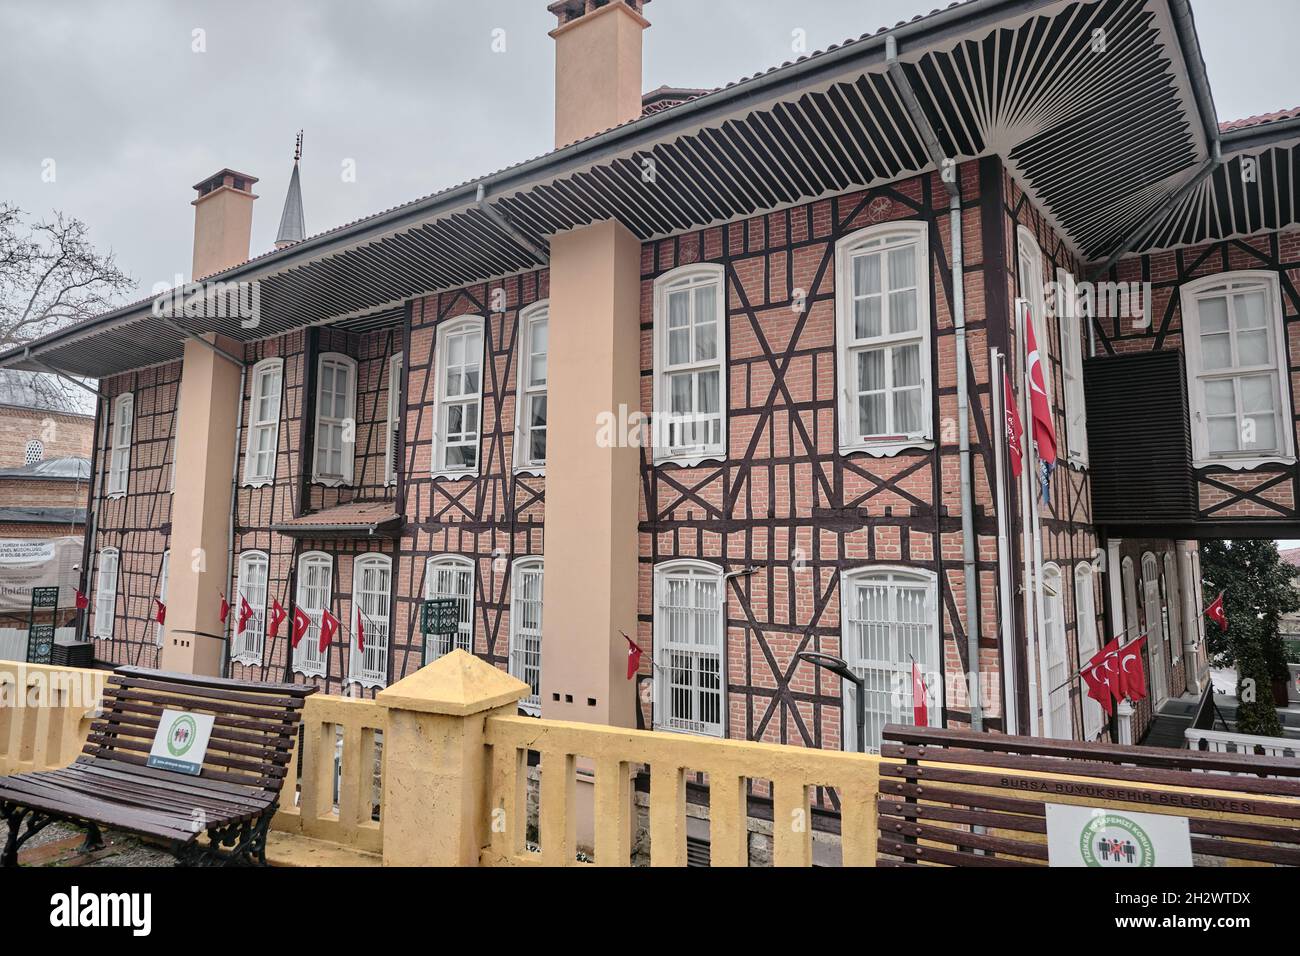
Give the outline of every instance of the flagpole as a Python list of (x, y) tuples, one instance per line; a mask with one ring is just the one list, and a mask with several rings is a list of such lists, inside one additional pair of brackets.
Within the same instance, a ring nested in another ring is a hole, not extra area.
[(1003, 714), (1005, 732), (1013, 735), (1019, 732), (1017, 661), (1014, 632), (1014, 588), (1010, 557), (1009, 523), (1006, 506), (1008, 499), (1006, 481), (1007, 460), (1009, 456), (1007, 414), (1005, 399), (1007, 377), (1004, 352), (997, 348), (990, 348), (990, 377), (995, 429), (994, 451), (995, 469), (995, 507), (997, 522), (999, 602), (999, 626), (1002, 652)]
[[(1041, 540), (1037, 536), (1037, 513), (1034, 503), (1037, 499), (1030, 480), (1033, 463), (1030, 448), (1032, 441), (1032, 411), (1029, 404), (1029, 389), (1024, 374), (1020, 374), (1021, 394), (1021, 421), (1028, 424), (1022, 446), (1023, 465), (1020, 478), (1023, 550), (1025, 566), (1023, 592), (1025, 615), (1030, 735), (1040, 736), (1039, 701), (1039, 676), (1041, 665), (1037, 636), (1037, 622), (1041, 620), (1041, 604), (1037, 581), (1037, 564), (1040, 559)], [(1027, 301), (1017, 298), (1015, 305), (1016, 335), (1022, 352), (1025, 345), (1025, 319), (1027, 315)], [(1020, 373), (1027, 373), (1026, 363), (1021, 362)], [(1044, 707), (1043, 720), (1048, 716)]]

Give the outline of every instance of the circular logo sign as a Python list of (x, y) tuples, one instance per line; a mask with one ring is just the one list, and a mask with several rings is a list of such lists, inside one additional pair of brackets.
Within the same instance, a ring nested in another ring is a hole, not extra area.
[(182, 757), (193, 747), (197, 734), (197, 728), (194, 719), (189, 715), (182, 715), (173, 722), (167, 740), (167, 748), (173, 757)]
[(1095, 815), (1080, 833), (1080, 850), (1085, 863), (1088, 867), (1155, 867), (1155, 855), (1152, 842), (1145, 830), (1129, 818), (1115, 814), (1103, 813)]

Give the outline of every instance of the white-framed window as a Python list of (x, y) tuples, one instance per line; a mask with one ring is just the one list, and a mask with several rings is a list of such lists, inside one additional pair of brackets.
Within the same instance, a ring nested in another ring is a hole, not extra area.
[(722, 737), (725, 733), (725, 635), (723, 573), (718, 566), (695, 560), (679, 560), (656, 566), (654, 576), (654, 637), (655, 679), (654, 728)]
[(474, 583), (474, 563), (471, 559), (457, 555), (444, 555), (426, 560), (424, 592), (426, 600), (450, 598), (456, 600), (459, 606), (459, 625), (455, 638), (449, 639), (445, 636), (425, 635), (424, 664), (428, 664), (457, 648), (473, 653)]
[(1135, 565), (1131, 557), (1125, 557), (1122, 562), (1121, 587), (1122, 585), (1123, 617), (1125, 633), (1121, 643), (1126, 643), (1137, 638), (1140, 634), (1141, 629), (1137, 598), (1137, 591), (1135, 571)]
[[(240, 554), (238, 565), (238, 574), (232, 611), (233, 625), (231, 635), (231, 660), (246, 665), (262, 665), (264, 653), (269, 566), (268, 553), (261, 551), (245, 551)], [(242, 612), (241, 597), (248, 602), (252, 615), (245, 625), (243, 632), (239, 632), (238, 622)]]
[(932, 440), (928, 228), (925, 222), (901, 221), (871, 226), (843, 238), (836, 245), (837, 376), (839, 388), (840, 451), (887, 455), (912, 447), (927, 447)]
[[(1100, 647), (1096, 613), (1093, 566), (1085, 560), (1074, 565), (1074, 586), (1079, 666), (1084, 666), (1096, 655)], [(1083, 713), (1084, 739), (1093, 741), (1097, 739), (1105, 723), (1105, 716), (1100, 703), (1086, 695), (1086, 686), (1080, 684)]]
[(1160, 579), (1161, 569), (1160, 562), (1152, 552), (1145, 552), (1141, 558), (1142, 592), (1147, 639), (1146, 644), (1148, 667), (1148, 677), (1153, 699), (1152, 704), (1157, 707), (1168, 697), (1169, 687), (1166, 665), (1164, 620)]
[(1088, 463), (1088, 451), (1086, 405), (1083, 377), (1083, 317), (1074, 276), (1066, 270), (1058, 270), (1055, 302), (1061, 341), (1062, 361), (1065, 395), (1067, 461), (1084, 468)]
[(24, 452), (24, 465), (31, 465), (41, 462), (44, 458), (44, 447), (42, 442), (37, 439), (27, 441)]
[(540, 682), (543, 603), (544, 562), (540, 556), (517, 559), (512, 565), (512, 587), (510, 629), (510, 673), (530, 686), (531, 694), (520, 701), (520, 708), (534, 714), (540, 714)]
[(1295, 461), (1294, 436), (1280, 293), (1276, 272), (1242, 271), (1208, 276), (1183, 285), (1180, 290), (1184, 351), (1187, 364), (1195, 465), (1221, 464), (1244, 469), (1268, 461)]
[(1166, 616), (1165, 628), (1171, 655), (1171, 664), (1175, 666), (1180, 662), (1183, 640), (1182, 635), (1180, 587), (1176, 560), (1173, 554), (1166, 552), (1163, 556), (1163, 600)]
[(678, 462), (689, 465), (725, 457), (727, 449), (727, 332), (724, 270), (721, 265), (704, 263), (680, 267), (661, 276), (654, 282), (654, 461), (659, 462)]
[(133, 408), (134, 398), (132, 393), (126, 393), (116, 399), (114, 405), (108, 483), (108, 497), (125, 495), (128, 485), (133, 423)]
[[(159, 575), (158, 600), (165, 606), (167, 599), (167, 594), (169, 570), (169, 550), (165, 550), (162, 555)], [(155, 642), (157, 646), (162, 647), (164, 643), (165, 624), (156, 623), (156, 613), (155, 615)]]
[(318, 368), (315, 442), (313, 482), (330, 486), (351, 484), (353, 480), (355, 445), (355, 404), (357, 365), (355, 360), (343, 354), (330, 352), (319, 355)]
[(438, 330), (435, 347), (437, 362), (436, 387), (436, 410), (432, 469), (434, 477), (463, 477), (478, 474), (482, 408), (482, 369), (484, 354), (484, 320), (477, 316), (466, 316), (442, 324)]
[(536, 474), (544, 474), (546, 459), (547, 418), (547, 366), (549, 315), (548, 301), (534, 303), (520, 314), (519, 345), (518, 349), (520, 356), (517, 380), (515, 455), (515, 471)]
[[(1052, 401), (1054, 386), (1052, 367), (1046, 291), (1041, 250), (1032, 232), (1023, 225), (1017, 228), (1017, 243), (1021, 297), (1028, 301), (1035, 340), (1038, 348), (1042, 365), (1044, 384), (1049, 408), (1053, 408)], [(1023, 381), (1025, 349), (1022, 342), (1022, 347), (1017, 350), (1020, 354), (1020, 374)]]
[(396, 485), (399, 466), (398, 458), (401, 453), (400, 433), (402, 409), (404, 355), (397, 352), (389, 361), (389, 372), (386, 417), (385, 442), (385, 486)]
[(1068, 654), (1067, 649), (1063, 577), (1058, 566), (1052, 562), (1043, 567), (1043, 595), (1042, 646), (1047, 659), (1048, 701), (1048, 724), (1051, 736), (1058, 739), (1073, 739), (1070, 700), (1071, 682), (1069, 678)]
[[(349, 680), (364, 687), (382, 687), (387, 684), (391, 594), (391, 558), (381, 554), (369, 554), (355, 559), (353, 569), (353, 608), (352, 619), (347, 629), (351, 633), (349, 675)], [(356, 618), (359, 607), (364, 631), (364, 652), (357, 648)]]
[[(912, 663), (918, 663), (926, 686), (927, 718), (930, 726), (941, 725), (942, 696), (936, 576), (930, 571), (894, 566), (864, 567), (841, 574), (842, 653), (851, 670), (865, 680), (865, 751), (879, 752), (886, 723), (914, 724)], [(846, 681), (843, 688), (844, 750), (856, 751), (856, 687)]]
[(95, 599), (95, 613), (93, 631), (95, 637), (110, 640), (113, 636), (119, 569), (119, 552), (117, 548), (103, 548), (99, 554)]
[(283, 358), (268, 358), (253, 367), (243, 483), (250, 486), (260, 486), (273, 483), (275, 476), (279, 426), (282, 397)]
[(332, 590), (333, 558), (324, 552), (306, 552), (299, 557), (296, 585), (295, 607), (302, 610), (310, 622), (308, 630), (293, 652), (293, 669), (306, 676), (326, 676), (326, 654), (321, 652), (319, 646), (322, 613), (331, 606)]

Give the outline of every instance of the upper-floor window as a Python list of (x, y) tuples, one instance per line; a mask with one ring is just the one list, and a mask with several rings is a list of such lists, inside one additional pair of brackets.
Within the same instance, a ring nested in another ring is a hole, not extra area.
[(44, 457), (44, 447), (42, 441), (35, 439), (28, 441), (25, 447), (24, 458), (24, 465), (31, 465), (41, 462)]
[(1047, 662), (1048, 698), (1048, 731), (1052, 737), (1060, 739), (1073, 739), (1070, 699), (1071, 693), (1065, 626), (1063, 578), (1058, 565), (1050, 563), (1043, 568), (1043, 614), (1041, 627)]
[(355, 444), (355, 420), (356, 364), (354, 359), (338, 353), (324, 353), (319, 357), (316, 414), (314, 482), (333, 486), (352, 484)]
[(874, 455), (893, 454), (906, 447), (924, 446), (932, 439), (929, 293), (927, 227), (923, 222), (902, 221), (868, 227), (839, 240), (836, 249), (836, 289), (840, 441), (840, 452), (865, 451)]
[(403, 408), (402, 395), (402, 387), (404, 358), (402, 353), (397, 353), (389, 360), (389, 375), (385, 437), (385, 485), (396, 485), (399, 466), (401, 417)]
[[(1075, 613), (1077, 625), (1078, 658), (1080, 666), (1084, 666), (1097, 654), (1100, 645), (1097, 622), (1093, 567), (1088, 561), (1081, 561), (1075, 565), (1074, 575)], [(1084, 689), (1079, 680), (1082, 700), (1084, 739), (1093, 741), (1097, 739), (1105, 722), (1105, 715), (1099, 702), (1083, 693)]]
[[(234, 633), (231, 639), (231, 660), (248, 665), (259, 665), (263, 662), (268, 584), (269, 559), (265, 551), (245, 551), (240, 554), (238, 565), (238, 575), (234, 608)], [(252, 614), (240, 628), (240, 622), (244, 617), (244, 604), (245, 600)]]
[[(1047, 318), (1047, 293), (1043, 269), (1044, 262), (1040, 247), (1032, 232), (1023, 225), (1017, 228), (1017, 242), (1020, 296), (1027, 302), (1035, 340), (1042, 365), (1044, 386), (1050, 409), (1054, 390), (1054, 381), (1052, 372), (1049, 326)], [(1025, 370), (1022, 358), (1018, 376), (1023, 380)], [(1016, 352), (1024, 356), (1026, 344)]]
[(1086, 405), (1083, 378), (1083, 334), (1085, 317), (1078, 299), (1074, 276), (1066, 270), (1058, 270), (1055, 303), (1060, 333), (1065, 397), (1066, 425), (1065, 431), (1067, 458), (1071, 463), (1086, 467), (1088, 460)]
[[(936, 578), (932, 572), (889, 566), (864, 568), (844, 573), (841, 584), (842, 653), (850, 668), (865, 680), (865, 751), (879, 752), (884, 725), (891, 723), (912, 724), (915, 718), (912, 661), (918, 663), (925, 687), (928, 723), (933, 726), (940, 724), (942, 702), (937, 674), (941, 673)], [(856, 721), (845, 720), (844, 750), (860, 750), (856, 736)], [(856, 686), (844, 681), (844, 714), (856, 713)]]
[(534, 714), (540, 714), (540, 680), (543, 603), (543, 559), (530, 557), (515, 561), (512, 568), (512, 593), (510, 617), (510, 673), (530, 685), (531, 693), (520, 702), (520, 708)]
[[(158, 595), (157, 600), (161, 605), (166, 606), (169, 571), (169, 550), (165, 550), (162, 554), (159, 577)], [(162, 647), (164, 643), (165, 624), (155, 622), (155, 642), (157, 646)]]
[(274, 481), (282, 394), (283, 359), (271, 358), (258, 363), (253, 369), (244, 477), (244, 483), (248, 485), (264, 485)]
[[(391, 560), (387, 555), (369, 554), (357, 559), (354, 563), (352, 634), (349, 673), (350, 680), (365, 687), (382, 687), (386, 685), (388, 672), (389, 621), (391, 597)], [(358, 613), (360, 617), (361, 635), (357, 630)], [(359, 647), (359, 636), (364, 641), (364, 650)]]
[(96, 637), (104, 639), (112, 639), (118, 586), (119, 552), (117, 548), (105, 548), (100, 551), (96, 585), (93, 632)]
[(481, 317), (471, 316), (444, 323), (438, 331), (435, 347), (437, 359), (437, 404), (433, 454), (433, 472), (434, 476), (455, 477), (478, 474), (482, 395), (482, 370), (484, 347), (484, 323)]
[(684, 559), (655, 567), (654, 652), (656, 671), (654, 713), (655, 729), (674, 730), (724, 737), (725, 687), (724, 679), (725, 637), (723, 575), (719, 566)]
[(441, 599), (452, 599), (457, 602), (459, 623), (456, 635), (425, 635), (424, 663), (428, 664), (457, 648), (473, 653), (474, 563), (468, 558), (452, 555), (445, 555), (428, 559), (426, 563), (424, 591), (426, 600)]
[(519, 349), (520, 357), (518, 375), (516, 414), (517, 422), (515, 441), (517, 470), (538, 474), (543, 471), (546, 461), (547, 415), (547, 362), (549, 311), (547, 302), (538, 302), (520, 314)]
[(1294, 438), (1278, 277), (1274, 272), (1248, 271), (1209, 276), (1184, 285), (1180, 290), (1184, 348), (1187, 362), (1195, 465), (1217, 464), (1241, 468), (1267, 461), (1294, 461)]
[(319, 648), (321, 620), (322, 613), (330, 606), (333, 561), (329, 555), (321, 552), (307, 552), (299, 558), (296, 588), (295, 606), (305, 614), (310, 623), (307, 632), (293, 651), (293, 669), (307, 676), (324, 676), (326, 672), (326, 655)]
[(108, 493), (110, 497), (126, 494), (128, 484), (133, 422), (133, 395), (127, 392), (115, 400), (112, 424), (112, 439), (109, 460)]
[(654, 408), (655, 462), (674, 461), (692, 465), (706, 459), (726, 456), (726, 304), (723, 266), (712, 264), (700, 264), (680, 267), (657, 279), (654, 288)]

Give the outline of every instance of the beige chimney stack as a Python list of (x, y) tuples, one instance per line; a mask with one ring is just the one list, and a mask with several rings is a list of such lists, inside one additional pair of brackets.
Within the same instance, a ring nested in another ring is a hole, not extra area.
[(556, 43), (555, 142), (558, 148), (639, 117), (642, 110), (642, 31), (651, 24), (641, 15), (647, 0), (560, 0), (547, 7), (559, 19), (559, 26), (549, 34)]
[(191, 203), (195, 208), (195, 224), (191, 280), (195, 281), (247, 261), (250, 249), (253, 203), (258, 197), (251, 192), (252, 185), (257, 182), (257, 178), (227, 168), (219, 171), (194, 186), (199, 196)]

